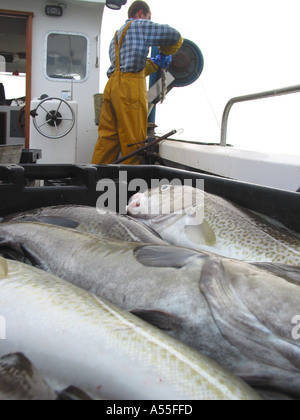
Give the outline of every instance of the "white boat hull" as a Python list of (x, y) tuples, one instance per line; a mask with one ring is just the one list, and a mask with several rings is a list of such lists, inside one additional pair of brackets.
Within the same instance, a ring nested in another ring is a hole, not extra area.
[(247, 182), (271, 187), (296, 192), (300, 186), (300, 167), (299, 156), (285, 155), (281, 155), (241, 150), (236, 148), (211, 145), (206, 145), (188, 142), (172, 140), (167, 140), (160, 145), (160, 155), (164, 160), (173, 165), (200, 171), (207, 173)]

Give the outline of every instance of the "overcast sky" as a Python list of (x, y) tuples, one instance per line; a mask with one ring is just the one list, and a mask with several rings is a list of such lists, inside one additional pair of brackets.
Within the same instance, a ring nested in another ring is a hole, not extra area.
[[(177, 0), (148, 0), (152, 12), (152, 21), (159, 23), (167, 23), (180, 31), (183, 37), (191, 40), (197, 44), (204, 55), (205, 67), (201, 76), (192, 86), (181, 88), (174, 88), (168, 95), (165, 102), (157, 107), (157, 134), (166, 133), (173, 129), (185, 128), (183, 134), (174, 137), (205, 142), (218, 142), (220, 138), (220, 127), (224, 108), (229, 99), (233, 97), (248, 94), (300, 84), (300, 56), (299, 51), (300, 29), (300, 0), (199, 0), (192, 2)], [(230, 115), (228, 131), (228, 142), (243, 148), (270, 152), (283, 151), (289, 153), (300, 153), (300, 94), (242, 104), (234, 106)], [(102, 30), (101, 55), (101, 92), (107, 82), (106, 73), (109, 66), (108, 48), (115, 31), (120, 28), (127, 18), (127, 11), (132, 1), (128, 1), (121, 11), (113, 11), (105, 8)]]

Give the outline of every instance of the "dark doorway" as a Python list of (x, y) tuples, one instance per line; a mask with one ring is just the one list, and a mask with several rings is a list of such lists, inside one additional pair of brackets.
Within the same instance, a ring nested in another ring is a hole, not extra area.
[[(26, 148), (29, 148), (30, 122), (31, 81), (32, 67), (31, 68), (32, 54), (32, 29), (34, 16), (32, 12), (21, 12), (2, 9), (0, 5), (0, 72), (7, 75), (16, 80), (25, 76), (26, 80), (26, 102), (24, 123), (25, 139)], [(20, 95), (16, 94), (14, 98), (24, 96), (23, 91)], [(8, 91), (5, 96), (9, 99)]]

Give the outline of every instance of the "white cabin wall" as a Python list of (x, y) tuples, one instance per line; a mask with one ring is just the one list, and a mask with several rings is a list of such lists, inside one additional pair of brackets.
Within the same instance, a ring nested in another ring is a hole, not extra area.
[[(78, 32), (87, 35), (90, 41), (90, 57), (89, 76), (87, 81), (73, 84), (73, 99), (78, 102), (78, 126), (77, 136), (78, 140), (77, 163), (90, 163), (95, 144), (98, 136), (97, 127), (94, 122), (94, 108), (93, 95), (99, 92), (100, 76), (99, 68), (96, 68), (96, 37), (100, 37), (101, 27), (103, 14), (104, 4), (84, 2), (79, 2), (67, 0), (63, 2), (67, 5), (62, 17), (49, 17), (45, 15), (45, 8), (46, 4), (53, 4), (52, 0), (47, 1), (35, 0), (11, 0), (5, 1), (1, 0), (0, 9), (34, 12), (33, 27), (32, 64), (32, 98), (40, 97), (43, 93), (53, 97), (61, 97), (62, 90), (71, 90), (71, 83), (62, 81), (49, 81), (44, 74), (44, 59), (45, 55), (44, 44), (46, 34), (50, 31)], [(98, 57), (101, 53), (98, 49)]]

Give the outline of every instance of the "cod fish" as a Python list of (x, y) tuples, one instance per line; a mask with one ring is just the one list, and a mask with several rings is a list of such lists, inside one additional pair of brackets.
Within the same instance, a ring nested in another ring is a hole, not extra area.
[(3, 221), (18, 220), (28, 220), (58, 225), (65, 227), (73, 228), (79, 231), (98, 235), (113, 239), (132, 242), (162, 244), (164, 242), (156, 232), (150, 228), (130, 217), (117, 214), (93, 207), (72, 205), (68, 206), (56, 206), (37, 209), (8, 216)]
[(281, 226), (272, 224), (255, 214), (225, 199), (188, 186), (176, 186), (166, 185), (159, 188), (147, 190), (143, 193), (135, 194), (131, 199), (128, 206), (128, 214), (141, 221), (158, 232), (163, 239), (174, 245), (184, 246), (214, 253), (225, 257), (254, 262), (273, 262), (291, 265), (300, 266), (300, 235)]
[(58, 392), (54, 391), (48, 384), (44, 378), (27, 357), (22, 353), (13, 353), (3, 356), (0, 360), (0, 400), (92, 400), (89, 396), (79, 389), (73, 386), (70, 386), (65, 390)]
[(26, 352), (42, 374), (46, 377), (50, 384), (65, 386), (70, 383), (74, 384), (97, 398), (125, 400), (154, 399), (259, 399), (258, 395), (244, 383), (211, 360), (170, 337), (131, 314), (122, 311), (92, 294), (48, 273), (21, 263), (0, 258), (0, 314), (6, 322), (7, 338), (1, 342), (0, 355), (11, 352)]
[(23, 353), (15, 353), (4, 356), (0, 359), (0, 400), (56, 400), (57, 396), (39, 372), (26, 357)]
[(259, 267), (243, 262), (211, 256), (194, 250), (166, 245), (138, 244), (114, 241), (64, 228), (29, 222), (15, 222), (0, 225), (0, 252), (32, 264), (87, 290), (127, 311), (131, 312), (216, 361), (235, 375), (245, 379), (250, 385), (268, 388), (300, 397), (300, 344), (292, 336), (292, 320), (299, 311), (300, 293), (300, 269), (295, 267), (268, 265)]

